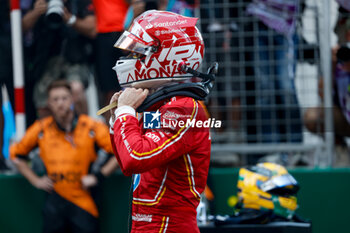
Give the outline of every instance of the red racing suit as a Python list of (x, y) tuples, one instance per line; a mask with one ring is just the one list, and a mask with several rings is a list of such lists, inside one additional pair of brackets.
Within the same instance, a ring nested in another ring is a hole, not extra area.
[(160, 114), (161, 128), (157, 129), (143, 129), (143, 118), (139, 121), (135, 116), (135, 111), (129, 106), (118, 108), (115, 113), (116, 121), (111, 123), (114, 135), (111, 134), (112, 145), (122, 171), (127, 176), (134, 174), (133, 193), (132, 224), (132, 232), (173, 232), (192, 233), (199, 232), (196, 219), (196, 209), (200, 200), (200, 196), (206, 185), (210, 159), (211, 140), (208, 127), (202, 128), (195, 124), (184, 125), (180, 122), (203, 122), (208, 119), (204, 109), (199, 102), (191, 98), (178, 96), (152, 106), (151, 111), (159, 110)]

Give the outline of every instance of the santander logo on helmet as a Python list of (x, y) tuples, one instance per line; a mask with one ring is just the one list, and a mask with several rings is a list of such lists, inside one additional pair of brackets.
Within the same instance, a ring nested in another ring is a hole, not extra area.
[(170, 12), (150, 10), (145, 12), (134, 20), (128, 31), (125, 31), (115, 44), (115, 47), (131, 52), (128, 58), (122, 58), (116, 62), (114, 69), (117, 74), (119, 82), (121, 86), (131, 86), (145, 88), (157, 88), (169, 82), (180, 81), (191, 78), (192, 76), (184, 73), (178, 69), (179, 64), (185, 64), (196, 71), (200, 66), (202, 62), (204, 51), (204, 44), (201, 34), (195, 25), (198, 19), (184, 16)]

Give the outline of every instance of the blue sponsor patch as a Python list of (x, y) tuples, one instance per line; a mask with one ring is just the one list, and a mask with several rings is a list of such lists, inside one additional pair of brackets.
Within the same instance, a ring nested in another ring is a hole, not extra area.
[(139, 185), (140, 184), (141, 176), (140, 174), (136, 174), (134, 175), (133, 184), (133, 193)]

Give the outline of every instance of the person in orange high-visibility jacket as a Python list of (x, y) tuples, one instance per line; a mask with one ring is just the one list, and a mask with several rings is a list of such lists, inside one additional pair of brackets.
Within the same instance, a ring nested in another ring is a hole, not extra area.
[[(71, 87), (66, 81), (56, 81), (49, 86), (48, 93), (49, 98), (48, 103), (53, 115), (35, 122), (27, 131), (21, 141), (11, 146), (10, 151), (10, 155), (20, 173), (22, 173), (34, 187), (48, 192), (47, 198), (43, 212), (44, 216), (43, 223), (43, 232), (64, 232), (71, 231), (79, 233), (88, 233), (98, 232), (98, 224), (97, 219), (99, 215), (98, 210), (89, 189), (102, 181), (104, 177), (112, 173), (118, 166), (117, 160), (113, 157), (109, 159), (99, 172), (92, 174), (90, 170), (92, 164), (97, 158), (96, 146), (102, 148), (109, 153), (113, 153), (107, 126), (101, 122), (96, 121), (85, 115), (76, 115), (72, 108), (73, 101)], [(28, 158), (28, 153), (37, 146), (40, 151), (40, 156), (46, 168), (47, 175), (40, 177), (33, 172), (26, 162)]]

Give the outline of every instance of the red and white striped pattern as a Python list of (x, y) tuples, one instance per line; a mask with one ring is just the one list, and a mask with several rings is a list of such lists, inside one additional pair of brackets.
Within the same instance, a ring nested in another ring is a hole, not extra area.
[(13, 66), (14, 84), (15, 106), (16, 130), (16, 136), (18, 140), (24, 135), (26, 127), (25, 124), (25, 118), (24, 95), (24, 78), (23, 57), (22, 38), (21, 21), (20, 0), (11, 0), (11, 25), (12, 47), (12, 56)]

